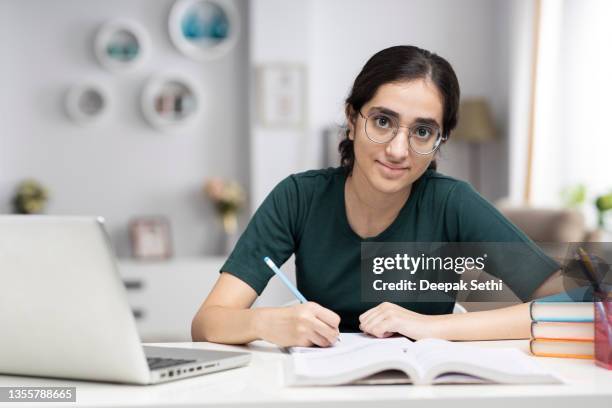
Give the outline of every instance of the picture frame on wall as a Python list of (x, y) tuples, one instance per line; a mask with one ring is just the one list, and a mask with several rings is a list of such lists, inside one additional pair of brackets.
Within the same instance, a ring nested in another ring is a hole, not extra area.
[(257, 75), (258, 105), (259, 109), (258, 116), (260, 124), (265, 127), (299, 128), (304, 127), (306, 120), (306, 68), (300, 64), (279, 64), (264, 65), (257, 68)]
[(199, 61), (210, 61), (225, 56), (237, 44), (240, 34), (240, 16), (231, 0), (177, 0), (172, 7), (168, 20), (168, 26), (170, 38), (174, 45), (185, 55)]
[(140, 216), (132, 219), (129, 224), (130, 239), (133, 257), (143, 260), (162, 260), (172, 258), (172, 249), (170, 223), (166, 217), (160, 216)]
[(191, 77), (175, 72), (154, 75), (146, 82), (141, 95), (141, 103), (142, 113), (151, 126), (159, 130), (169, 130), (183, 127), (190, 124), (198, 117), (201, 103), (200, 92), (197, 82)]

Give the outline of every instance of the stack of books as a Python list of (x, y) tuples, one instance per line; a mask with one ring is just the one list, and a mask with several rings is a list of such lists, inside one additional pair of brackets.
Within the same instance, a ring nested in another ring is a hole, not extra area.
[(563, 293), (539, 299), (531, 303), (530, 310), (532, 322), (530, 347), (531, 353), (537, 356), (592, 359), (594, 355), (594, 307), (592, 299), (592, 290), (585, 288), (578, 288), (568, 293)]

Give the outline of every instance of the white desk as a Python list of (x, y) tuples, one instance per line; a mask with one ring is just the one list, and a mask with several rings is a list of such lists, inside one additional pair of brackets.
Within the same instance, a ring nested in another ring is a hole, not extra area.
[[(287, 355), (271, 344), (263, 342), (254, 342), (247, 346), (228, 346), (209, 343), (189, 343), (157, 344), (162, 346), (177, 345), (198, 348), (229, 350), (250, 350), (253, 354), (252, 363), (246, 367), (165, 384), (149, 386), (134, 386), (12, 376), (0, 376), (0, 386), (77, 386), (77, 402), (62, 404), (66, 406), (109, 407), (159, 406), (186, 406), (262, 407), (279, 406), (298, 407), (305, 406), (328, 407), (431, 407), (458, 408), (548, 407), (595, 408), (612, 407), (612, 372), (595, 366), (593, 361), (572, 359), (536, 358), (540, 363), (563, 376), (567, 383), (559, 385), (464, 385), (413, 386), (409, 385), (319, 387), (292, 388), (283, 386), (282, 364)], [(509, 341), (473, 342), (486, 347), (517, 347), (527, 352), (528, 341)], [(12, 404), (20, 408), (32, 405), (51, 407), (59, 403)]]

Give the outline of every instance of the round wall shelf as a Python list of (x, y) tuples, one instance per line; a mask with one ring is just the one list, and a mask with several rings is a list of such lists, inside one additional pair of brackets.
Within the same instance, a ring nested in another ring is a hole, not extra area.
[(88, 83), (72, 86), (66, 95), (66, 109), (68, 114), (76, 123), (83, 124), (93, 124), (102, 121), (108, 114), (111, 102), (109, 92), (102, 86), (98, 84)]
[(169, 18), (169, 30), (170, 38), (177, 48), (185, 54), (197, 60), (210, 60), (222, 56), (232, 48), (238, 39), (240, 22), (237, 11), (231, 2), (224, 0), (178, 0), (172, 7)]
[(180, 127), (189, 123), (197, 116), (201, 103), (198, 89), (194, 81), (184, 76), (176, 74), (165, 74), (156, 76), (150, 79), (145, 85), (143, 90), (141, 102), (143, 114), (149, 123), (156, 128), (161, 129), (168, 129)]
[(121, 19), (107, 22), (100, 28), (96, 36), (95, 43), (95, 53), (102, 66), (112, 71), (132, 70), (142, 63), (148, 55), (150, 48), (150, 40), (144, 28), (139, 24), (133, 21)]

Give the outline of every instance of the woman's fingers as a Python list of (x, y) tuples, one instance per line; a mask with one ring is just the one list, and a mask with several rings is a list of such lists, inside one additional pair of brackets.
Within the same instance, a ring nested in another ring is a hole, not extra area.
[(388, 302), (384, 302), (368, 310), (361, 315), (360, 315), (359, 319), (361, 323), (363, 323), (369, 319), (375, 314), (377, 314), (382, 311), (390, 308), (396, 305), (394, 305)]
[(370, 334), (374, 335), (375, 337), (382, 338), (391, 336), (396, 330), (393, 320), (390, 318), (386, 318), (380, 321), (379, 321), (373, 326), (371, 328)]
[(360, 323), (364, 323), (370, 316), (378, 311), (379, 306), (377, 306), (375, 307), (370, 309), (365, 312), (359, 316)]
[(367, 333), (379, 338), (392, 336), (391, 335), (399, 330), (396, 326), (396, 321), (393, 316), (384, 313), (380, 313), (374, 317), (370, 319), (370, 321), (363, 326), (362, 330)]
[(310, 341), (314, 344), (320, 347), (328, 347), (332, 344), (327, 338), (316, 331), (312, 331), (308, 337), (309, 341)]
[(337, 330), (339, 326), (340, 322), (340, 316), (334, 312), (324, 307), (317, 304), (317, 306), (314, 311), (315, 316), (322, 321), (328, 325), (332, 328)]
[(363, 331), (367, 333), (371, 333), (371, 330), (381, 321), (385, 319), (385, 315), (384, 313), (379, 311), (378, 313), (374, 314), (373, 314), (365, 321), (360, 325), (360, 327)]
[(333, 345), (337, 340), (340, 331), (329, 326), (326, 322), (316, 319), (313, 323), (313, 328), (316, 333), (326, 339), (327, 343), (329, 343), (325, 346)]

